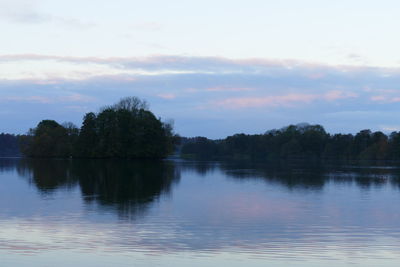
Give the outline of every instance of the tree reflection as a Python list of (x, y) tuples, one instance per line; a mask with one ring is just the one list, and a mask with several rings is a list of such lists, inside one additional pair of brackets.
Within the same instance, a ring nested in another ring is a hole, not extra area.
[(10, 171), (15, 169), (15, 168), (18, 163), (19, 159), (17, 158), (1, 158), (0, 156), (0, 172), (6, 171)]
[(179, 181), (179, 174), (175, 169), (173, 164), (159, 161), (133, 161), (125, 160), (121, 161), (99, 160), (82, 160), (73, 165), (73, 173), (78, 178), (82, 194), (86, 202), (90, 203), (94, 201), (104, 207), (112, 207), (116, 209), (121, 216), (128, 217), (144, 210), (152, 203), (159, 198), (161, 194), (168, 194), (171, 189), (171, 185)]
[(67, 190), (78, 187), (87, 206), (94, 205), (102, 209), (109, 209), (118, 213), (120, 217), (132, 218), (146, 210), (164, 194), (168, 194), (173, 184), (179, 181), (181, 172), (195, 172), (202, 177), (221, 173), (230, 179), (241, 180), (257, 179), (269, 184), (278, 184), (290, 190), (300, 190), (321, 191), (327, 183), (344, 184), (354, 184), (365, 190), (375, 187), (381, 187), (388, 184), (400, 188), (400, 168), (384, 165), (360, 164), (362, 165), (334, 162), (326, 163), (315, 161), (278, 161), (260, 164), (260, 163), (242, 161), (238, 162), (210, 162), (198, 161), (184, 162), (113, 160), (76, 160), (22, 159), (17, 161), (13, 160), (0, 160), (0, 169), (7, 169), (16, 167), (19, 174), (27, 178), (42, 194), (52, 194), (60, 190)]
[(172, 184), (179, 181), (179, 174), (172, 163), (160, 161), (104, 160), (74, 160), (25, 159), (18, 161), (17, 170), (20, 175), (28, 178), (30, 182), (36, 186), (41, 193), (47, 194), (51, 194), (61, 189), (67, 189), (75, 187), (79, 185), (85, 203), (90, 204), (94, 203), (99, 205), (99, 207), (117, 211), (120, 216), (128, 218), (133, 218), (138, 212), (142, 212), (148, 208), (150, 204), (159, 198), (161, 194), (166, 194), (170, 191)]
[(340, 161), (325, 162), (319, 161), (308, 161), (296, 160), (292, 161), (286, 160), (265, 162), (263, 163), (248, 161), (230, 161), (218, 163), (201, 161), (197, 162), (193, 162), (188, 166), (203, 176), (215, 170), (216, 168), (221, 170), (226, 175), (231, 178), (242, 180), (251, 179), (261, 179), (268, 183), (278, 183), (290, 190), (298, 189), (311, 190), (322, 190), (326, 183), (354, 183), (363, 189), (368, 189), (372, 187), (379, 187), (389, 183), (400, 187), (400, 168), (393, 167), (393, 163), (387, 162), (363, 162), (359, 163)]
[(17, 170), (20, 175), (28, 178), (30, 183), (35, 185), (41, 193), (50, 194), (61, 188), (70, 188), (74, 187), (77, 183), (76, 179), (71, 173), (71, 161), (65, 160), (32, 159), (23, 159), (19, 161), (17, 166)]
[(236, 179), (247, 179), (251, 177), (254, 179), (262, 179), (269, 183), (277, 183), (282, 185), (291, 190), (294, 189), (299, 189), (318, 190), (322, 189), (326, 182), (326, 177), (324, 177), (326, 170), (324, 167), (314, 162), (305, 162), (279, 161), (274, 161), (263, 164), (252, 162), (237, 162), (222, 164), (221, 169), (229, 176)]

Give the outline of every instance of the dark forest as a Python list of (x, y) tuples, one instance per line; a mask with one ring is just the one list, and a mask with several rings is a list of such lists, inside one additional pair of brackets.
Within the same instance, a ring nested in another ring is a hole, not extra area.
[(352, 134), (328, 134), (321, 125), (298, 124), (300, 125), (291, 125), (278, 130), (271, 130), (263, 134), (250, 135), (246, 134), (236, 134), (220, 140), (211, 140), (204, 137), (197, 137), (184, 140), (184, 145), (182, 146), (181, 153), (183, 157), (199, 159), (239, 159), (261, 160), (284, 159), (321, 159), (344, 160), (400, 160), (400, 132), (393, 132), (388, 136), (381, 132), (373, 132), (369, 130), (363, 130), (354, 135)]

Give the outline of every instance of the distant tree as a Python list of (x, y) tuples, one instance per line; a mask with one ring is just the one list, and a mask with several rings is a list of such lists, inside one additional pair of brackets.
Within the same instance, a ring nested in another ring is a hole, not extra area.
[(148, 110), (148, 103), (135, 97), (128, 97), (122, 99), (114, 105), (103, 107), (98, 114), (91, 113), (85, 114), (77, 143), (77, 147), (75, 156), (82, 157), (98, 157), (102, 158), (106, 157), (139, 158), (163, 158), (173, 151), (173, 145), (174, 137), (172, 128), (172, 124), (164, 123), (157, 119), (152, 112)]
[(354, 136), (351, 134), (341, 134), (329, 135), (321, 125), (297, 124), (299, 125), (290, 125), (278, 130), (271, 130), (259, 135), (236, 134), (221, 140), (210, 140), (205, 138), (185, 139), (185, 142), (181, 149), (181, 153), (186, 156), (189, 154), (196, 158), (217, 159), (225, 158), (234, 159), (252, 159), (256, 160), (277, 159), (332, 159), (349, 160), (353, 159), (370, 160), (400, 159), (400, 133), (392, 133), (389, 139), (383, 132), (375, 132), (373, 133), (369, 130), (362, 130)]
[(347, 160), (352, 158), (352, 150), (354, 137), (350, 134), (335, 134), (329, 138), (325, 147), (324, 150), (322, 157), (328, 159), (336, 159)]
[(77, 141), (75, 144), (74, 155), (82, 157), (94, 157), (98, 148), (98, 141), (96, 116), (92, 111), (84, 115), (83, 122), (79, 134)]
[(283, 158), (298, 158), (302, 157), (302, 147), (298, 141), (294, 138), (289, 141), (283, 144), (280, 151), (280, 157)]
[(181, 153), (182, 155), (191, 156), (195, 156), (196, 158), (205, 159), (215, 159), (218, 154), (217, 152), (218, 146), (215, 142), (204, 137), (196, 137), (186, 143), (182, 148)]
[(67, 157), (71, 155), (71, 146), (69, 138), (67, 129), (53, 120), (43, 120), (38, 124), (36, 128), (30, 130), (27, 137), (22, 140), (22, 152), (26, 155), (32, 157)]
[(135, 113), (139, 111), (140, 110), (148, 110), (149, 108), (149, 106), (147, 102), (136, 97), (127, 97), (120, 99), (119, 102), (110, 107), (114, 110), (122, 110), (129, 111), (133, 113)]
[(311, 126), (304, 127), (304, 128), (300, 135), (300, 143), (303, 150), (303, 155), (309, 157), (313, 157), (318, 158), (322, 156), (325, 147), (329, 137), (324, 128), (320, 125), (309, 125)]
[(79, 129), (76, 125), (71, 122), (65, 122), (61, 125), (63, 126), (67, 133), (68, 139), (67, 143), (68, 145), (69, 156), (71, 156), (75, 154), (76, 144), (78, 140), (79, 136)]
[(20, 156), (19, 143), (19, 136), (11, 134), (1, 133), (0, 136), (0, 157)]
[(363, 130), (356, 134), (355, 139), (354, 137), (353, 154), (355, 156), (360, 155), (361, 153), (371, 145), (371, 136), (372, 134), (370, 130), (368, 129), (364, 130)]
[(400, 159), (400, 132), (393, 132), (390, 134), (389, 141), (389, 150), (388, 152), (390, 156), (388, 156), (392, 159)]

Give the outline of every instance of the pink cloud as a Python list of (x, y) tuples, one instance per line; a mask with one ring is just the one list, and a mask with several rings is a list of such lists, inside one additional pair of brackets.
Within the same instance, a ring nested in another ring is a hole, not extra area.
[(398, 91), (399, 90), (391, 89), (383, 89), (371, 88), (367, 86), (363, 88), (363, 91), (368, 92), (373, 92), (377, 93), (388, 94), (397, 93)]
[(358, 97), (358, 94), (351, 92), (345, 92), (337, 90), (327, 92), (324, 96), (324, 98), (329, 101), (333, 101), (335, 100), (349, 98), (353, 98)]
[(370, 97), (371, 100), (374, 101), (385, 101), (386, 99), (386, 97), (382, 95), (378, 95)]
[(306, 76), (308, 77), (308, 78), (312, 80), (317, 80), (325, 77), (326, 75), (327, 74), (319, 73), (312, 73)]
[(221, 91), (236, 91), (234, 92), (243, 91), (250, 91), (255, 90), (254, 88), (244, 87), (229, 87), (221, 86), (217, 86), (215, 87), (207, 88), (206, 91), (216, 91), (214, 92)]
[(184, 89), (184, 92), (190, 93), (194, 93), (199, 92), (199, 90), (195, 88), (188, 88)]
[(77, 102), (91, 102), (95, 100), (93, 97), (91, 97), (80, 94), (75, 93), (68, 96), (65, 96), (57, 98), (58, 101)]
[(283, 106), (295, 106), (299, 104), (310, 103), (316, 100), (334, 101), (340, 99), (359, 97), (354, 93), (350, 92), (336, 91), (330, 91), (325, 94), (320, 95), (316, 94), (292, 94), (272, 96), (256, 97), (248, 97), (228, 98), (221, 101), (214, 102), (214, 105), (219, 106), (230, 108), (240, 108), (259, 107), (268, 106), (272, 107)]
[(161, 98), (171, 100), (171, 99), (175, 99), (176, 97), (176, 95), (174, 94), (169, 93), (165, 94), (158, 94), (157, 96)]
[(308, 94), (290, 94), (286, 95), (275, 96), (257, 97), (252, 97), (234, 98), (230, 98), (214, 103), (218, 106), (226, 107), (231, 108), (242, 108), (255, 107), (270, 106), (274, 107), (279, 106), (288, 106), (293, 105), (299, 103), (309, 103), (318, 98), (318, 95)]
[(371, 102), (372, 101), (384, 103), (395, 103), (400, 102), (400, 97), (396, 96), (384, 95), (378, 95), (370, 97)]

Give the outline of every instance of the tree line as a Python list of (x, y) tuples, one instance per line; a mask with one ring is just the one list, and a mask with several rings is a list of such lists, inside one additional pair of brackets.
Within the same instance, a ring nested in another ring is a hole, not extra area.
[(246, 134), (235, 134), (224, 139), (212, 140), (204, 137), (186, 138), (181, 138), (173, 133), (172, 124), (163, 122), (150, 111), (146, 102), (135, 97), (128, 97), (122, 99), (114, 105), (103, 107), (98, 113), (90, 112), (85, 115), (80, 129), (72, 123), (60, 124), (53, 120), (43, 120), (34, 128), (24, 135), (0, 134), (0, 156), (17, 156), (21, 154), (28, 157), (54, 157), (65, 158), (70, 157), (93, 158), (164, 158), (173, 151), (177, 143), (181, 143), (178, 150), (182, 157), (201, 159), (241, 159), (258, 160), (285, 159), (322, 159), (345, 160), (400, 160), (400, 132), (393, 132), (387, 135), (379, 131), (363, 130), (355, 134), (328, 134), (321, 125), (298, 124), (268, 131), (263, 134), (250, 135)]
[(31, 157), (58, 157), (62, 158), (71, 157), (98, 158), (164, 158), (173, 150), (173, 143), (176, 138), (173, 133), (172, 124), (164, 123), (149, 110), (146, 102), (135, 97), (128, 97), (122, 99), (117, 103), (113, 105), (104, 107), (98, 113), (90, 112), (86, 114), (83, 119), (82, 126), (79, 128), (72, 123), (68, 123), (60, 124), (53, 120), (43, 120), (34, 128), (29, 130), (28, 134), (21, 136), (19, 139), (21, 151), (24, 156)]
[(243, 159), (260, 160), (283, 159), (323, 159), (346, 160), (400, 160), (400, 132), (392, 132), (389, 136), (379, 131), (373, 132), (370, 130), (363, 130), (354, 135), (352, 134), (328, 134), (321, 125), (298, 124), (300, 125), (290, 125), (281, 129), (268, 131), (263, 134), (248, 135), (246, 134), (236, 134), (220, 140), (213, 140), (202, 137), (197, 137), (184, 140), (184, 143), (181, 149), (181, 154), (185, 157), (201, 159)]
[(4, 133), (0, 133), (0, 157), (11, 157), (20, 156), (19, 143), (19, 136), (17, 135), (10, 134)]

